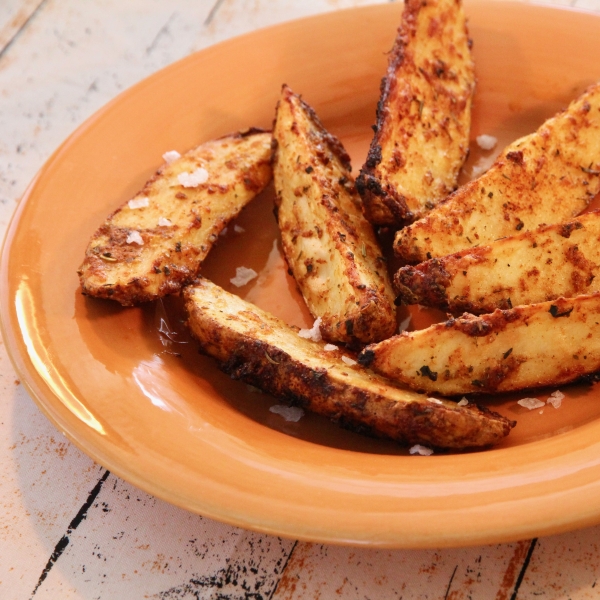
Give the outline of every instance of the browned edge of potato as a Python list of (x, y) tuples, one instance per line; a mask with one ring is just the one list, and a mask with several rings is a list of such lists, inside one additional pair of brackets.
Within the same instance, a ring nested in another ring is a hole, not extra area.
[(204, 279), (184, 291), (189, 325), (203, 352), (215, 358), (222, 370), (233, 378), (244, 381), (291, 403), (327, 417), (351, 430), (372, 436), (391, 439), (404, 444), (424, 444), (431, 447), (457, 449), (486, 447), (497, 443), (507, 435), (515, 423), (497, 414), (473, 404), (462, 406), (447, 400), (433, 399), (399, 387), (355, 363), (347, 364), (342, 357), (342, 350), (326, 351), (324, 342), (316, 342), (299, 337), (297, 328), (288, 326), (279, 319)]
[(486, 392), (491, 393), (565, 384), (600, 371), (600, 294), (591, 294), (569, 299), (561, 299), (503, 310), (497, 309), (492, 313), (477, 317), (466, 313), (461, 317), (436, 324), (425, 329), (399, 335), (379, 343), (367, 346), (358, 357), (360, 363), (393, 380), (425, 392), (450, 395)]
[(207, 142), (163, 165), (134, 197), (115, 211), (94, 234), (86, 250), (84, 261), (78, 271), (83, 294), (100, 298), (110, 298), (127, 307), (178, 292), (196, 276), (203, 261), (223, 229), (271, 180), (271, 133), (257, 129), (250, 129)]
[(454, 314), (465, 312), (476, 314), (492, 312), (497, 308), (503, 309), (600, 291), (600, 232), (600, 211), (593, 211), (564, 223), (545, 226), (491, 243), (443, 257), (429, 260), (414, 266), (404, 266), (394, 275), (394, 286), (398, 295), (397, 304), (419, 304), (449, 311)]
[(273, 172), (276, 195), (275, 210), (280, 231), (283, 251), (290, 271), (312, 315), (321, 319), (320, 329), (324, 338), (330, 341), (362, 344), (385, 339), (396, 332), (394, 296), (386, 263), (371, 225), (364, 217), (351, 173), (349, 158), (339, 140), (326, 131), (312, 108), (284, 84), (278, 104), (273, 132), (274, 145)]
[(377, 109), (375, 131), (366, 161), (356, 182), (363, 200), (365, 213), (370, 221), (377, 225), (398, 227), (419, 218), (456, 188), (459, 172), (468, 154), (471, 119), (471, 106), (475, 83), (474, 67), (464, 11), (460, 0), (407, 0), (395, 43), (389, 57), (387, 72), (381, 84), (381, 94)]
[(505, 149), (485, 174), (461, 187), (420, 220), (397, 232), (394, 247), (395, 254), (406, 263), (416, 263), (446, 255), (471, 247), (490, 243), (500, 238), (535, 229), (540, 225), (564, 222), (582, 212), (600, 190), (600, 84), (595, 84), (570, 104), (568, 108), (547, 121), (535, 132), (514, 142)]

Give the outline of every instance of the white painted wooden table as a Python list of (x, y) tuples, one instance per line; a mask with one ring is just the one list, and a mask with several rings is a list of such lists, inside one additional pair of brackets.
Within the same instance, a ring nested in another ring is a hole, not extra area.
[[(296, 542), (244, 531), (191, 514), (153, 498), (107, 472), (65, 440), (41, 414), (18, 381), (2, 345), (0, 355), (0, 599), (70, 599), (203, 598), (239, 599), (378, 598), (428, 599), (579, 599), (600, 597), (599, 527), (553, 537), (477, 548), (410, 551), (363, 550)], [(158, 69), (194, 51), (243, 32), (296, 17), (375, 2), (363, 0), (0, 0), (0, 238), (25, 188), (56, 147), (91, 114), (124, 89)], [(600, 0), (555, 1), (600, 12)]]

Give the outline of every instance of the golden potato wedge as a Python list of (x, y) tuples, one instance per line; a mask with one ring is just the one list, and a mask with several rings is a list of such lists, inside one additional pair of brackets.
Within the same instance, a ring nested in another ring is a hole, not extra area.
[(177, 292), (195, 277), (203, 260), (227, 223), (239, 213), (243, 207), (263, 189), (271, 179), (271, 133), (253, 129), (246, 132), (232, 134), (201, 145), (162, 167), (130, 201), (116, 210), (94, 234), (85, 253), (85, 258), (78, 272), (84, 294), (101, 298), (109, 298), (128, 306)]
[(420, 330), (399, 335), (379, 343), (367, 346), (358, 357), (360, 363), (395, 381), (403, 383), (414, 389), (447, 395), (481, 392), (501, 392), (568, 383), (600, 370), (600, 293), (528, 305), (503, 311), (498, 309), (492, 313), (477, 317), (466, 313), (461, 317)]
[(289, 267), (312, 315), (321, 319), (321, 333), (329, 341), (367, 343), (390, 337), (396, 330), (394, 295), (386, 264), (371, 226), (362, 213), (360, 201), (351, 176), (349, 158), (340, 142), (325, 130), (313, 110), (287, 86), (283, 86), (277, 111), (273, 134), (274, 141), (273, 172), (276, 195), (276, 213), (281, 234), (283, 251)]
[(373, 436), (392, 439), (404, 444), (423, 444), (434, 447), (455, 449), (487, 446), (497, 443), (507, 434), (515, 423), (489, 410), (472, 405), (462, 406), (446, 400), (432, 399), (397, 386), (358, 365), (339, 351), (326, 351), (324, 342), (316, 342), (299, 337), (297, 328), (290, 327), (275, 317), (204, 279), (183, 290), (189, 315), (188, 323), (203, 352), (215, 358), (221, 369), (235, 379), (240, 379), (276, 396), (329, 418), (350, 429)]
[(546, 226), (499, 240), (488, 245), (465, 250), (454, 254), (399, 269), (394, 278), (395, 289), (398, 293), (397, 303), (423, 305), (443, 309), (455, 314), (466, 312), (477, 314), (492, 312), (497, 308), (508, 309), (514, 306), (538, 303), (562, 297), (571, 297), (600, 291), (600, 211), (593, 211), (564, 223)]
[(458, 174), (468, 154), (472, 97), (475, 85), (474, 67), (464, 12), (460, 0), (407, 0), (394, 46), (390, 54), (387, 72), (381, 86), (381, 95), (377, 110), (375, 132), (366, 161), (357, 180), (357, 186), (363, 199), (365, 213), (370, 221), (377, 225), (400, 226), (419, 218), (456, 188)]
[(420, 220), (398, 232), (394, 244), (395, 253), (407, 263), (417, 263), (432, 258), (443, 256), (471, 247), (489, 243), (497, 239), (524, 231), (536, 229), (539, 225), (563, 222), (582, 212), (600, 190), (600, 84), (596, 84), (569, 105), (567, 110), (546, 121), (536, 132), (518, 140), (507, 147), (488, 171), (477, 179), (461, 187)]

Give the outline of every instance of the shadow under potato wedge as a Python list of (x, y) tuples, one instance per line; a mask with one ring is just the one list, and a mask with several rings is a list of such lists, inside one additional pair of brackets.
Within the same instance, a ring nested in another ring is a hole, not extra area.
[(479, 316), (469, 314), (410, 333), (405, 332), (382, 342), (367, 346), (357, 358), (361, 364), (392, 380), (426, 392), (453, 395), (485, 392), (494, 393), (565, 384), (600, 371), (600, 293), (596, 293), (513, 308)]
[(472, 404), (461, 406), (454, 402), (429, 398), (396, 385), (355, 363), (347, 356), (344, 360), (341, 350), (326, 351), (324, 342), (316, 342), (299, 337), (297, 328), (288, 326), (279, 319), (203, 278), (184, 290), (189, 325), (203, 352), (215, 358), (221, 369), (233, 378), (242, 380), (278, 397), (327, 417), (352, 430), (377, 437), (392, 439), (404, 444), (422, 444), (439, 448), (459, 449), (484, 447), (496, 444), (508, 434), (515, 423), (498, 414)]
[(600, 191), (600, 84), (595, 84), (570, 104), (568, 108), (545, 122), (537, 131), (510, 144), (485, 174), (461, 187), (440, 203), (423, 218), (397, 232), (394, 244), (394, 252), (404, 263), (413, 264), (447, 255), (467, 248), (490, 243), (500, 238), (535, 229), (542, 224), (560, 223), (580, 214)]

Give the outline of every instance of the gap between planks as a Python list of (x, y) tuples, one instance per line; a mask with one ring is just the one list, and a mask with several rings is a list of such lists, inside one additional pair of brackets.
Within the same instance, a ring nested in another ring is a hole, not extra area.
[(2, 9), (2, 14), (0, 14), (0, 58), (4, 54), (11, 44), (35, 14), (47, 0), (2, 0), (8, 2), (12, 5)]

